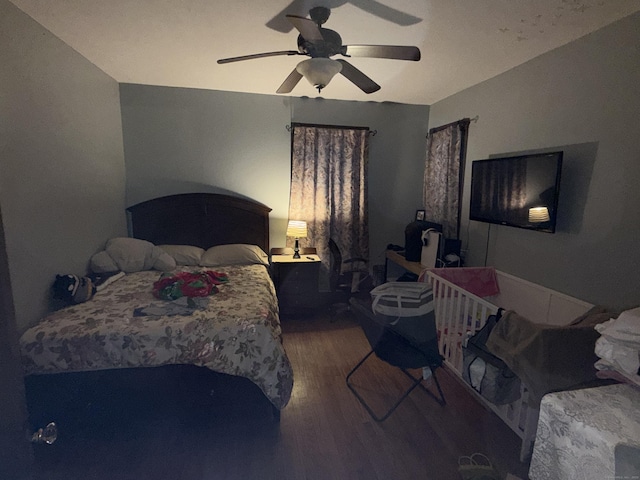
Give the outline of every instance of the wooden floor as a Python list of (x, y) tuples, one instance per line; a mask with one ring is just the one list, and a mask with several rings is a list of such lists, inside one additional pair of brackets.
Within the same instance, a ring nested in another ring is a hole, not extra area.
[[(241, 382), (200, 369), (167, 368), (138, 371), (107, 372), (59, 377), (46, 376), (26, 384), (34, 426), (53, 419), (59, 424), (60, 438), (53, 446), (36, 446), (37, 479), (173, 479), (387, 479), (459, 479), (458, 457), (478, 452), (486, 454), (503, 477), (509, 472), (526, 480), (527, 465), (518, 462), (519, 438), (492, 413), (480, 406), (459, 382), (443, 368), (437, 372), (448, 403), (445, 407), (417, 388), (383, 424), (373, 421), (345, 384), (346, 373), (370, 350), (365, 337), (349, 313), (336, 317), (323, 313), (312, 316), (282, 319), (285, 346), (295, 370), (294, 392), (278, 423), (270, 416), (270, 405), (258, 389), (248, 382)], [(400, 372), (372, 356), (352, 380), (377, 412), (389, 405), (409, 380)]]

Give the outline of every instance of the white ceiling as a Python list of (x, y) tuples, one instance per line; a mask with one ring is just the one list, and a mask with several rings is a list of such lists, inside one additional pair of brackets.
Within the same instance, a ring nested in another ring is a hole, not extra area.
[[(220, 58), (283, 50), (296, 50), (297, 31), (282, 32), (268, 26), (283, 25), (284, 14), (307, 15), (309, 8), (318, 5), (332, 7), (332, 15), (323, 27), (337, 30), (345, 44), (417, 45), (423, 54), (419, 62), (351, 57), (350, 62), (382, 86), (381, 90), (368, 96), (339, 74), (321, 93), (324, 98), (428, 105), (525, 62), (530, 59), (640, 10), (639, 0), (280, 0), (10, 0), (19, 8), (119, 82), (269, 94), (273, 94), (298, 62), (306, 58), (301, 56), (279, 56), (220, 65), (215, 62)], [(290, 95), (315, 97), (319, 94), (303, 78)]]

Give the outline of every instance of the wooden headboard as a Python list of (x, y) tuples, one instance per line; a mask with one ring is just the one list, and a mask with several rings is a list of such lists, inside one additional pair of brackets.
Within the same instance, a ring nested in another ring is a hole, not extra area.
[(149, 241), (156, 245), (169, 244), (198, 246), (205, 249), (215, 245), (238, 243), (254, 244), (260, 246), (265, 252), (269, 252), (269, 216), (270, 208), (250, 200), (221, 194), (201, 193), (186, 193), (152, 199), (127, 208), (130, 233), (132, 237)]

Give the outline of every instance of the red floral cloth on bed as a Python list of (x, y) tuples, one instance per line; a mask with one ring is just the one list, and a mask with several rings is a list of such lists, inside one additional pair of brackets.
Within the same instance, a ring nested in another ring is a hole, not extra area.
[(167, 300), (175, 300), (182, 297), (205, 297), (214, 294), (218, 292), (217, 285), (228, 282), (228, 278), (227, 274), (208, 270), (193, 272), (184, 271), (173, 274), (166, 273), (161, 275), (160, 279), (153, 284), (153, 293), (156, 298)]

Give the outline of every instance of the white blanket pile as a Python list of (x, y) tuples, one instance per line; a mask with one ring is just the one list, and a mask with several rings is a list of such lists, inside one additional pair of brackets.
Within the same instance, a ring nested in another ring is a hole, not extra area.
[(640, 307), (622, 312), (617, 318), (594, 326), (601, 336), (596, 342), (595, 353), (600, 359), (595, 363), (595, 367), (602, 372), (614, 371), (626, 379), (640, 386)]

